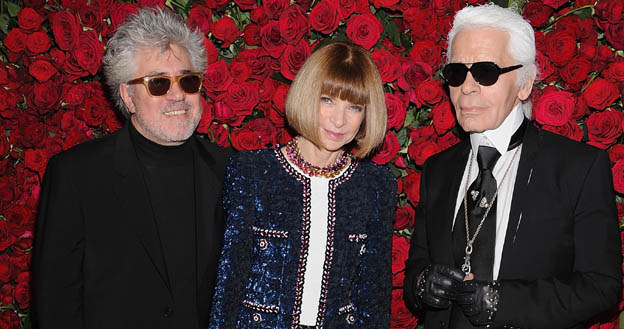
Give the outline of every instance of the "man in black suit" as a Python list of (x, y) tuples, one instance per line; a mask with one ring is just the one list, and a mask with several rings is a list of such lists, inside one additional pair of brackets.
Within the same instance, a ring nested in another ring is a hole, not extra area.
[(182, 18), (168, 11), (157, 9), (141, 9), (120, 26), (108, 43), (103, 63), (108, 85), (118, 105), (129, 120), (118, 132), (78, 146), (51, 158), (44, 179), (37, 223), (33, 264), (36, 325), (40, 328), (129, 328), (170, 329), (207, 327), (223, 231), (221, 216), (220, 195), (228, 152), (193, 135), (201, 117), (201, 82), (206, 60), (202, 34), (187, 27)]
[(609, 161), (606, 152), (536, 128), (525, 119), (531, 117), (529, 98), (536, 75), (534, 33), (529, 23), (513, 11), (492, 5), (467, 7), (457, 13), (450, 33), (447, 61), (443, 74), (448, 84), (458, 123), (470, 135), (466, 140), (428, 159), (424, 166), (421, 181), (421, 201), (417, 213), (407, 266), (404, 290), (407, 304), (423, 314), (425, 328), (585, 328), (593, 316), (607, 310), (619, 301), (621, 290), (621, 248)]

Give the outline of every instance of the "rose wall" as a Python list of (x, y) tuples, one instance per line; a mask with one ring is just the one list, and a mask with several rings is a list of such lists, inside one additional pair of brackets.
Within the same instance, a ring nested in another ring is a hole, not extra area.
[[(388, 129), (383, 146), (371, 161), (391, 167), (399, 182), (399, 195), (393, 249), (393, 292), (391, 326), (395, 328), (414, 328), (418, 323), (402, 302), (403, 271), (413, 224), (414, 208), (418, 205), (420, 171), (426, 158), (459, 142), (453, 111), (439, 76), (446, 45), (445, 39), (455, 12), (467, 4), (481, 4), (483, 0), (233, 0), (140, 0), (136, 2), (122, 2), (118, 0), (2, 0), (0, 4), (0, 138), (0, 328), (30, 328), (29, 266), (40, 185), (47, 161), (53, 155), (79, 143), (111, 133), (123, 126), (123, 120), (107, 99), (100, 64), (107, 40), (127, 15), (144, 6), (165, 6), (183, 15), (190, 24), (204, 32), (209, 61), (204, 80), (204, 112), (198, 132), (218, 144), (239, 150), (266, 148), (288, 141), (292, 136), (285, 128), (284, 105), (290, 82), (313, 49), (329, 40), (350, 40), (369, 50), (380, 72), (386, 94)], [(534, 27), (537, 44), (540, 79), (533, 92), (534, 122), (545, 129), (608, 151), (612, 162), (613, 179), (620, 220), (624, 215), (621, 196), (624, 192), (624, 148), (621, 135), (624, 128), (622, 96), (624, 89), (624, 0), (555, 0), (533, 1), (511, 0), (496, 3), (517, 6)], [(620, 307), (595, 319), (594, 328), (619, 328)]]

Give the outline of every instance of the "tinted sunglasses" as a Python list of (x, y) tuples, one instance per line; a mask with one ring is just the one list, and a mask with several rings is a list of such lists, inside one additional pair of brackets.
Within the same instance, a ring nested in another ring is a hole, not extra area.
[(472, 76), (477, 83), (483, 86), (490, 86), (496, 83), (500, 75), (517, 69), (522, 67), (522, 65), (516, 65), (502, 68), (492, 62), (477, 62), (472, 64), (470, 68), (464, 63), (450, 63), (445, 66), (442, 72), (444, 77), (452, 87), (460, 87), (464, 82), (468, 72), (471, 72)]
[(177, 82), (182, 90), (187, 94), (196, 94), (201, 88), (203, 74), (198, 72), (190, 72), (176, 76), (158, 75), (146, 76), (128, 81), (127, 84), (137, 84), (142, 83), (146, 88), (150, 96), (162, 96), (166, 95), (174, 83)]

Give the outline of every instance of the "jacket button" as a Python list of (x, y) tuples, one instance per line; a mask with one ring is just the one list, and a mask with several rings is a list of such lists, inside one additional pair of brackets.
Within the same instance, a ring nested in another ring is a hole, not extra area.
[(253, 313), (252, 316), (252, 320), (255, 322), (261, 322), (262, 320), (262, 316), (258, 313)]
[(446, 323), (444, 321), (440, 321), (440, 328), (446, 328)]
[(167, 307), (163, 312), (163, 316), (166, 318), (170, 317), (172, 315), (173, 311), (171, 307)]
[(268, 246), (268, 244), (267, 240), (263, 238), (259, 240), (259, 246), (260, 250), (266, 250)]

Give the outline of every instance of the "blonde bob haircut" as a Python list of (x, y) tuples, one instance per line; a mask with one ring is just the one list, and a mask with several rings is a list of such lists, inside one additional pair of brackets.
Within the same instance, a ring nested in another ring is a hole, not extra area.
[(365, 107), (365, 117), (355, 138), (357, 145), (356, 156), (362, 158), (372, 153), (384, 140), (387, 119), (386, 115), (385, 98), (381, 80), (375, 64), (369, 55), (367, 51), (356, 45), (345, 42), (334, 42), (324, 46), (312, 53), (298, 72), (289, 90), (285, 106), (288, 123), (298, 133), (316, 145), (320, 145), (318, 115), (321, 95), (337, 98), (358, 105)]

